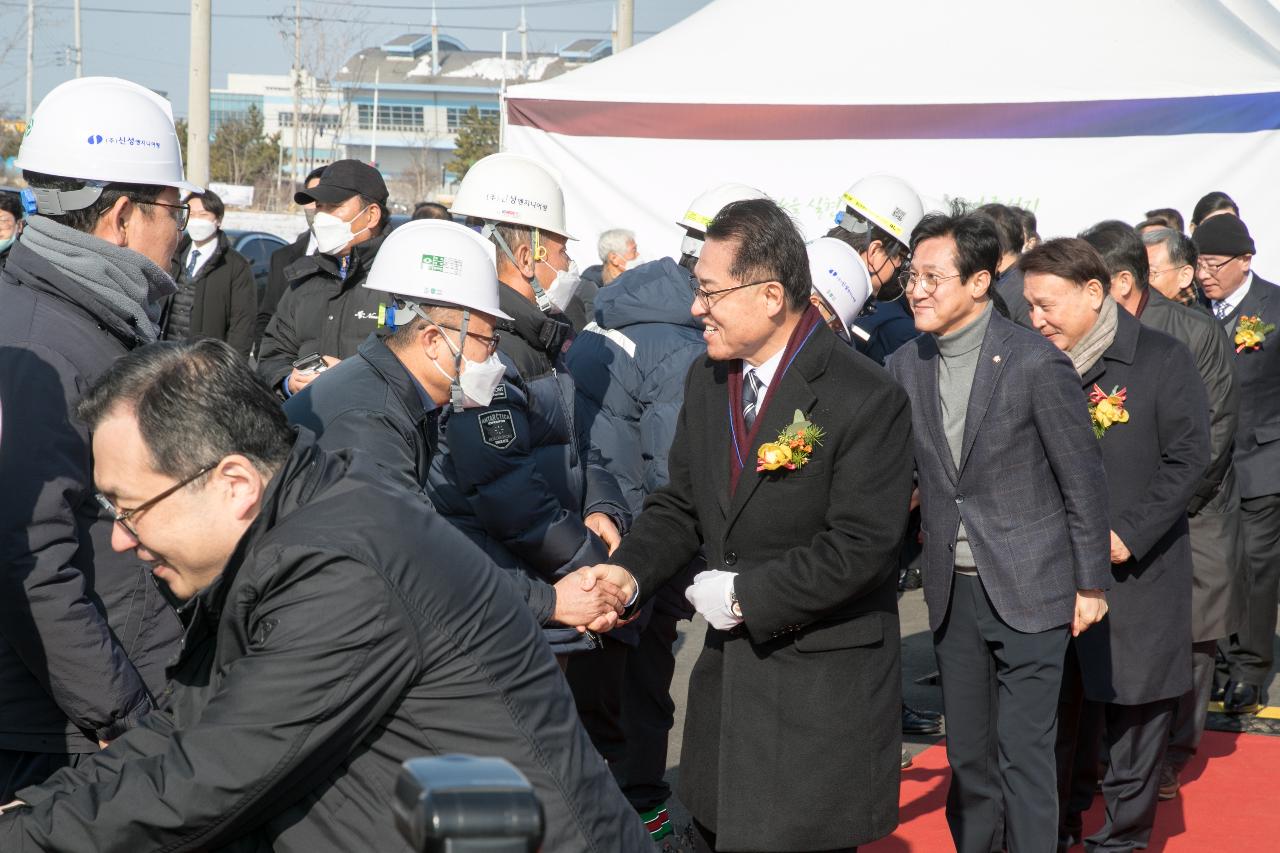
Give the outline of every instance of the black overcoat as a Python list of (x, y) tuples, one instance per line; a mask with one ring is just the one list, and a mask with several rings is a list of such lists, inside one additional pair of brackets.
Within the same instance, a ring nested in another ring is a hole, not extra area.
[[(897, 551), (904, 533), (912, 474), (910, 409), (905, 393), (880, 367), (841, 343), (825, 325), (818, 325), (787, 370), (774, 376), (774, 394), (756, 420), (747, 466), (731, 494), (729, 388), (732, 363), (700, 359), (691, 368), (669, 460), (670, 482), (653, 494), (614, 559), (637, 575), (643, 598), (653, 594), (704, 547), (708, 567), (739, 573), (735, 585), (746, 622), (729, 632), (710, 629), (691, 676), (679, 786), (679, 796), (698, 820), (717, 831), (720, 846), (741, 852), (832, 849), (867, 843), (897, 826), (900, 746), (900, 649), (896, 594)], [(761, 443), (773, 441), (799, 409), (827, 434), (804, 468), (756, 474), (753, 456)]]
[(1180, 696), (1191, 687), (1191, 608), (1192, 568), (1186, 509), (1208, 466), (1210, 453), (1208, 400), (1190, 351), (1179, 341), (1148, 327), (1121, 309), (1115, 340), (1083, 378), (1085, 394), (1096, 384), (1104, 393), (1124, 389), (1129, 422), (1114, 424), (1099, 438), (1104, 460), (1111, 527), (1134, 555), (1128, 561), (1112, 567), (1115, 582), (1107, 594), (1109, 616), (1075, 639), (1088, 700), (1134, 705)]

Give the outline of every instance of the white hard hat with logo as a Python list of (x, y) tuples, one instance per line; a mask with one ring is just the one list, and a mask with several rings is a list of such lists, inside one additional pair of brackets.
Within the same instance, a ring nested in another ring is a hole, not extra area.
[(759, 190), (741, 183), (727, 183), (712, 188), (702, 193), (691, 202), (685, 214), (675, 223), (688, 231), (682, 243), (682, 254), (698, 258), (700, 254), (705, 234), (710, 224), (721, 209), (732, 202), (767, 198), (767, 195)]
[[(839, 221), (840, 226), (853, 233), (865, 233), (867, 221), (888, 233), (904, 246), (909, 246), (911, 233), (924, 215), (923, 205), (917, 192), (902, 179), (888, 175), (872, 175), (857, 181), (842, 195), (846, 207), (845, 216)], [(857, 217), (848, 215), (850, 210), (856, 213)]]
[[(496, 274), (494, 245), (469, 228), (453, 222), (442, 220), (414, 220), (396, 228), (384, 241), (363, 286), (373, 290), (386, 292), (411, 303), (468, 309), (504, 320), (512, 319), (499, 308), (499, 286)], [(380, 312), (380, 324), (392, 327), (407, 325), (414, 315), (411, 309), (394, 312), (389, 307)]]
[(857, 251), (840, 239), (824, 237), (814, 241), (807, 246), (813, 288), (838, 318), (847, 336), (851, 336), (853, 324), (872, 292), (870, 280), (867, 270)]
[(483, 158), (470, 167), (462, 181), (450, 211), (455, 215), (476, 217), (486, 221), (527, 226), (574, 239), (567, 231), (563, 192), (558, 179), (550, 168), (530, 158), (510, 153), (496, 153)]
[(186, 181), (170, 104), (166, 99), (144, 87), (123, 79), (110, 77), (85, 77), (64, 82), (47, 94), (29, 118), (16, 163), (20, 169), (87, 182), (87, 187), (72, 191), (32, 188), (39, 212), (52, 215), (88, 207), (97, 200), (105, 183), (120, 183), (172, 187), (186, 193), (201, 193), (201, 188)]

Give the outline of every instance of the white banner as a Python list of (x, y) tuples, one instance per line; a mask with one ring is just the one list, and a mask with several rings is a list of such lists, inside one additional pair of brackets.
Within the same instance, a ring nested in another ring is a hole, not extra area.
[(1024, 207), (1035, 212), (1042, 237), (1072, 235), (1105, 218), (1137, 223), (1150, 208), (1176, 207), (1188, 220), (1195, 202), (1207, 191), (1224, 190), (1236, 200), (1259, 249), (1255, 267), (1263, 277), (1280, 281), (1280, 225), (1275, 182), (1280, 163), (1280, 131), (1094, 138), (736, 141), (567, 136), (511, 124), (506, 129), (504, 149), (532, 156), (559, 170), (564, 181), (569, 229), (580, 240), (569, 247), (581, 267), (598, 262), (595, 243), (599, 232), (616, 226), (635, 230), (640, 250), (649, 256), (678, 255), (682, 231), (674, 224), (697, 193), (722, 182), (736, 181), (759, 187), (794, 213), (807, 239), (815, 239), (832, 226), (842, 192), (859, 177), (882, 171), (904, 177), (936, 205), (953, 197), (976, 203), (995, 201)]

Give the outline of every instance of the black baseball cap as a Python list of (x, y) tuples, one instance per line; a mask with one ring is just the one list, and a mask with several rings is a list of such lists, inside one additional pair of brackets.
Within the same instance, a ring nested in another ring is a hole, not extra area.
[(385, 206), (388, 196), (388, 190), (382, 176), (378, 170), (358, 160), (338, 160), (326, 167), (320, 178), (320, 183), (311, 189), (304, 189), (295, 193), (294, 202), (301, 205), (316, 202), (339, 204), (356, 195), (361, 195)]

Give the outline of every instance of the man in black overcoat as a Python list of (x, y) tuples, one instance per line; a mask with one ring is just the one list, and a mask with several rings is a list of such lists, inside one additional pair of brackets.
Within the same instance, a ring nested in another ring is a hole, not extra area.
[(1280, 340), (1273, 331), (1256, 340), (1241, 333), (1253, 323), (1280, 326), (1280, 290), (1250, 270), (1256, 246), (1244, 223), (1234, 214), (1224, 213), (1205, 220), (1192, 237), (1200, 254), (1196, 273), (1213, 312), (1232, 342), (1241, 403), (1234, 459), (1240, 490), (1247, 571), (1248, 621), (1230, 649), (1230, 680), (1223, 700), (1227, 713), (1251, 713), (1267, 703), (1264, 685), (1274, 664), (1273, 647), (1277, 621), (1277, 590), (1280, 585), (1280, 440)]
[(1181, 342), (1141, 324), (1107, 295), (1110, 277), (1106, 263), (1090, 244), (1078, 238), (1058, 238), (1032, 250), (1021, 259), (1033, 327), (1070, 356), (1087, 397), (1107, 476), (1096, 487), (1107, 499), (1113, 584), (1108, 594), (1109, 618), (1073, 640), (1064, 675), (1058, 734), (1060, 790), (1077, 792), (1062, 808), (1060, 846), (1080, 837), (1080, 815), (1092, 796), (1099, 744), (1086, 733), (1098, 731), (1109, 763), (1101, 787), (1106, 805), (1106, 823), (1084, 842), (1087, 850), (1129, 850), (1146, 847), (1154, 820), (1161, 764), (1177, 699), (1191, 687), (1191, 558), (1186, 510), (1209, 464), (1209, 402), (1190, 352)]
[[(1095, 225), (1080, 235), (1100, 252), (1111, 276), (1109, 293), (1119, 306), (1147, 325), (1183, 342), (1192, 353), (1210, 405), (1210, 464), (1188, 507), (1189, 538), (1193, 563), (1192, 612), (1192, 640), (1193, 688), (1180, 699), (1173, 721), (1169, 747), (1161, 773), (1160, 799), (1172, 799), (1179, 790), (1178, 774), (1195, 754), (1206, 723), (1217, 645), (1242, 627), (1246, 618), (1240, 501), (1232, 454), (1239, 414), (1239, 397), (1232, 359), (1233, 350), (1220, 326), (1208, 312), (1167, 298), (1152, 283), (1159, 277), (1148, 258), (1154, 241), (1142, 239), (1128, 223), (1112, 220)], [(1162, 238), (1163, 264), (1173, 255), (1185, 256), (1190, 239), (1167, 228), (1154, 233)]]
[[(637, 592), (641, 604), (704, 548), (708, 568), (685, 593), (711, 625), (691, 677), (678, 794), (693, 815), (701, 850), (782, 851), (846, 850), (889, 834), (897, 824), (900, 747), (900, 649), (896, 596), (896, 561), (911, 492), (911, 424), (907, 396), (878, 366), (840, 342), (809, 303), (811, 280), (803, 241), (790, 218), (770, 200), (750, 200), (727, 205), (711, 223), (698, 265), (692, 313), (704, 323), (708, 354), (691, 368), (669, 460), (670, 483), (655, 492), (610, 564), (595, 569)], [(798, 415), (823, 431), (775, 469), (770, 447)]]

